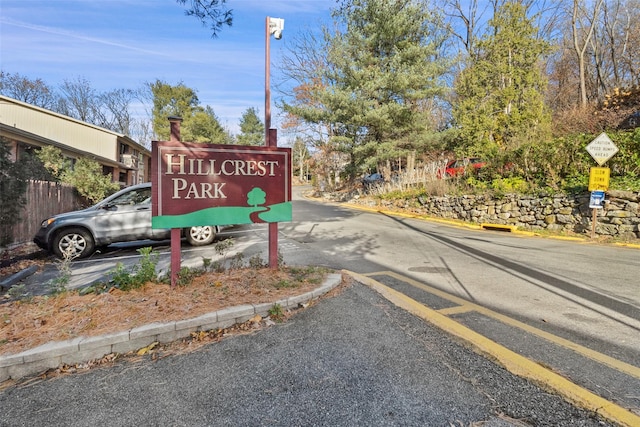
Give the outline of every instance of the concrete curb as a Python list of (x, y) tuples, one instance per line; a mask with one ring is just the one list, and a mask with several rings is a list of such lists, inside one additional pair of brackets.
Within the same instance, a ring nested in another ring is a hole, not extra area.
[(39, 267), (34, 265), (20, 271), (1, 280), (0, 283), (0, 291), (9, 290), (12, 286), (33, 274), (37, 271)]
[(268, 303), (236, 306), (205, 314), (192, 319), (144, 325), (130, 330), (96, 337), (80, 337), (65, 341), (48, 343), (20, 353), (0, 356), (0, 382), (11, 379), (15, 380), (65, 365), (72, 365), (100, 358), (112, 353), (125, 353), (143, 348), (155, 342), (167, 343), (190, 336), (191, 332), (206, 331), (221, 328), (227, 328), (236, 324), (243, 323), (257, 315), (266, 317), (270, 308), (278, 304), (284, 309), (294, 309), (325, 294), (339, 285), (343, 276), (337, 273), (328, 275), (324, 283), (316, 289), (303, 294)]

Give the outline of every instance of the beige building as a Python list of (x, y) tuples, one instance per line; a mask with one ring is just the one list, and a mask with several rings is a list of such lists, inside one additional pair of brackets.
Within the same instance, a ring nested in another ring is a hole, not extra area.
[(45, 146), (54, 146), (59, 148), (65, 156), (73, 160), (80, 158), (89, 158), (101, 164), (105, 175), (111, 174), (113, 180), (124, 186), (150, 181), (150, 151), (127, 136), (38, 107), (7, 97), (0, 95), (0, 135), (10, 142), (12, 156), (14, 161), (32, 150)]

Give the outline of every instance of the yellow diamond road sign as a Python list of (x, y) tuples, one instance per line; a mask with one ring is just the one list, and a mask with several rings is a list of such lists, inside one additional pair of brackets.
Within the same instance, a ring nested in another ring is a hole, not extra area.
[(591, 142), (585, 148), (595, 161), (601, 166), (614, 155), (619, 151), (617, 147), (613, 142), (608, 136), (607, 134), (603, 132)]

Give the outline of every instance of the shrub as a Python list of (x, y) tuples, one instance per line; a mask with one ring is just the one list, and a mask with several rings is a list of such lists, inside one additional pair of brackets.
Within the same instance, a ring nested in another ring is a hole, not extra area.
[(510, 177), (508, 178), (504, 178), (494, 179), (491, 183), (491, 189), (497, 194), (503, 194), (518, 193), (525, 194), (530, 191), (530, 186), (523, 178), (519, 177)]
[(111, 286), (116, 287), (125, 291), (138, 288), (149, 282), (155, 281), (157, 278), (156, 268), (159, 256), (158, 253), (154, 253), (152, 247), (147, 247), (137, 250), (141, 255), (140, 262), (127, 270), (122, 263), (118, 263), (115, 268), (111, 273), (111, 278), (110, 282)]

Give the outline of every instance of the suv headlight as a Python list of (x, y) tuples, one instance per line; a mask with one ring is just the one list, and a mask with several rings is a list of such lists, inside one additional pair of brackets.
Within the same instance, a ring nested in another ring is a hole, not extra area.
[(54, 222), (55, 222), (55, 218), (50, 218), (45, 220), (41, 223), (41, 227), (44, 228), (48, 227), (50, 225)]

